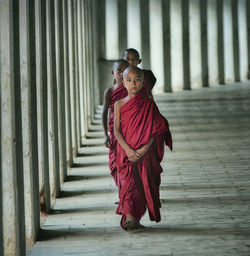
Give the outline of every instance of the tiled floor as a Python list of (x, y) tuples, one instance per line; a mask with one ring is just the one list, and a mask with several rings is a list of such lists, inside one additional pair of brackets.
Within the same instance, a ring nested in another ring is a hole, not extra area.
[(91, 128), (89, 139), (84, 141), (85, 147), (80, 150), (81, 156), (74, 161), (80, 166), (70, 170), (68, 180), (62, 187), (62, 197), (57, 199), (53, 206), (54, 214), (49, 216), (44, 221), (40, 238), (28, 254), (33, 256), (84, 255), (137, 255), (151, 255), (218, 256), (222, 255), (229, 256), (250, 255), (250, 83), (241, 83), (210, 88), (160, 95), (155, 98), (162, 113), (168, 118), (173, 135), (174, 149), (171, 154), (167, 148), (162, 164), (164, 171), (162, 177), (161, 193), (162, 207), (162, 221), (158, 224), (150, 222), (146, 214), (141, 222), (147, 227), (143, 231), (125, 232), (119, 226), (120, 216), (115, 215), (117, 192), (107, 166), (108, 159), (107, 151), (102, 145), (103, 140), (100, 122), (100, 113), (97, 113), (95, 123)]

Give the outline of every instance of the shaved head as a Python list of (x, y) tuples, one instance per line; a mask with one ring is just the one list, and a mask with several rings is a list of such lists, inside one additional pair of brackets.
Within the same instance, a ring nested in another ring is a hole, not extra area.
[(130, 66), (126, 68), (123, 73), (123, 78), (125, 78), (128, 74), (128, 73), (132, 72), (133, 73), (137, 73), (139, 77), (143, 80), (144, 78), (144, 72), (139, 68), (134, 66)]
[(119, 59), (115, 61), (113, 65), (113, 70), (115, 70), (118, 66), (122, 65), (120, 66), (128, 67), (129, 65), (129, 64), (126, 60), (122, 59)]
[(136, 57), (139, 59), (140, 59), (140, 57), (139, 53), (136, 49), (132, 48), (130, 48), (126, 49), (123, 53), (123, 56), (124, 58), (126, 54), (131, 53)]

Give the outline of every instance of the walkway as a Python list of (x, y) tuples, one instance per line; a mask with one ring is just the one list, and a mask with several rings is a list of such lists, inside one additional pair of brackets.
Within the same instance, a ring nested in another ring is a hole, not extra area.
[(63, 186), (62, 198), (56, 199), (53, 206), (54, 214), (44, 219), (40, 240), (36, 243), (32, 251), (31, 256), (86, 255), (106, 255), (110, 256), (125, 255), (155, 255), (214, 256), (231, 256), (250, 255), (250, 85), (242, 84), (237, 84), (162, 95), (155, 97), (162, 113), (168, 118), (173, 135), (174, 150), (171, 154), (167, 148), (163, 164), (164, 172), (162, 176), (161, 194), (162, 204), (162, 221), (158, 224), (150, 222), (146, 214), (141, 223), (146, 226), (145, 230), (137, 232), (124, 232), (119, 225), (120, 217), (115, 214), (117, 194), (113, 181), (109, 174), (107, 151), (104, 147), (100, 122), (100, 112), (97, 113), (95, 122), (92, 126), (79, 156), (75, 161), (76, 166), (70, 170), (67, 182)]

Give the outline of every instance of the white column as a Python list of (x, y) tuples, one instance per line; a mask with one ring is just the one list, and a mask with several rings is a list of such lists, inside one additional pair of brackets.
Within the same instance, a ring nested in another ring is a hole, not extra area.
[(155, 0), (150, 0), (149, 4), (149, 8), (150, 30), (150, 52), (151, 68), (154, 74), (157, 79), (157, 81), (154, 87), (154, 92), (157, 93), (163, 92), (164, 88), (164, 77), (163, 58), (164, 54), (163, 53), (163, 35), (162, 30), (163, 32), (162, 15), (162, 6), (161, 1)]
[(218, 61), (218, 49), (217, 24), (217, 15), (216, 0), (210, 0), (208, 1), (207, 2), (207, 17), (208, 45), (208, 70), (209, 76), (208, 74), (209, 80), (209, 85), (212, 86), (217, 85), (219, 82)]
[(23, 135), (22, 133), (23, 145), (23, 165), (24, 177), (25, 199), (25, 210), (26, 242), (29, 244), (33, 244), (37, 237), (40, 227), (40, 217), (39, 194), (39, 184), (38, 163), (37, 140), (37, 120), (36, 97), (36, 85), (35, 52), (35, 16), (34, 1), (22, 0), (19, 5), (20, 23), (20, 64), (21, 86), (22, 112), (22, 127)]
[(69, 37), (68, 28), (69, 24), (68, 19), (68, 2), (67, 0), (63, 0), (63, 15), (64, 17), (63, 22), (64, 50), (64, 55), (63, 53), (64, 59), (64, 72), (65, 92), (65, 109), (66, 121), (65, 119), (66, 125), (66, 146), (67, 150), (66, 150), (68, 166), (72, 166), (73, 162), (72, 140), (71, 117), (71, 113), (70, 94), (70, 90), (69, 69), (69, 40), (68, 35)]
[(85, 134), (88, 130), (88, 121), (87, 117), (88, 113), (87, 107), (88, 109), (88, 104), (89, 100), (88, 95), (88, 90), (87, 85), (89, 84), (88, 80), (88, 76), (87, 57), (87, 28), (86, 30), (87, 17), (86, 12), (87, 14), (86, 7), (86, 1), (82, 1), (82, 7), (81, 5), (82, 13), (82, 21), (83, 27), (82, 25), (83, 49), (83, 54), (82, 58), (83, 62), (83, 83), (82, 90), (83, 88), (82, 94), (83, 102), (83, 106), (84, 124), (84, 128)]
[(75, 85), (75, 55), (74, 34), (74, 2), (73, 0), (69, 0), (68, 3), (68, 19), (69, 25), (68, 29), (69, 47), (69, 62), (70, 92), (71, 113), (71, 119), (72, 143), (73, 155), (76, 156), (77, 150), (77, 139), (76, 114)]
[(58, 111), (57, 107), (58, 102), (57, 93), (56, 67), (55, 50), (55, 40), (54, 1), (50, 0), (47, 0), (46, 10), (47, 16), (47, 21), (46, 19), (47, 25), (47, 71), (48, 77), (47, 75), (48, 91), (48, 122), (49, 128), (48, 126), (49, 132), (49, 164), (50, 176), (51, 196), (58, 196), (60, 192), (60, 183), (59, 160), (58, 137)]
[(90, 122), (90, 114), (91, 96), (91, 91), (90, 93), (91, 87), (91, 73), (92, 71), (90, 65), (90, 48), (91, 40), (90, 42), (89, 23), (89, 18), (88, 1), (86, 0), (84, 2), (85, 20), (85, 44), (86, 62), (86, 104), (86, 108), (87, 126)]
[(93, 33), (94, 25), (94, 21), (95, 17), (93, 17), (93, 2), (92, 0), (88, 0), (88, 4), (89, 20), (90, 41), (90, 53), (91, 71), (91, 82), (90, 91), (91, 91), (90, 95), (91, 99), (90, 110), (90, 123), (92, 122), (95, 112), (95, 91), (94, 87), (95, 81), (95, 72), (94, 67), (95, 69), (94, 61), (95, 63), (94, 54), (94, 49), (95, 51), (94, 42), (94, 31)]
[(83, 54), (84, 49), (83, 38), (82, 28), (84, 25), (82, 19), (82, 6), (83, 2), (79, 0), (78, 5), (77, 16), (78, 30), (77, 34), (78, 34), (79, 56), (78, 60), (79, 70), (79, 99), (80, 107), (79, 112), (80, 112), (81, 132), (81, 136), (84, 136), (85, 134), (85, 124), (84, 105), (84, 97), (83, 99), (84, 91), (84, 73)]
[(115, 59), (119, 58), (119, 47), (118, 28), (118, 1), (116, 0), (106, 0), (105, 12), (106, 12), (105, 18), (106, 22), (106, 30), (105, 28), (106, 34), (106, 58), (109, 59)]
[(141, 55), (141, 25), (140, 14), (141, 16), (140, 9), (140, 1), (128, 0), (127, 1), (127, 40), (128, 40), (127, 44), (128, 48), (135, 48)]
[[(23, 184), (22, 139), (21, 106), (20, 90), (19, 63), (19, 9), (16, 1), (4, 0), (0, 0), (0, 67), (0, 94), (1, 128), (0, 132), (1, 140), (1, 182), (2, 180), (1, 194), (2, 202), (3, 238), (4, 255), (15, 256), (21, 256), (26, 254), (25, 245), (25, 218), (24, 214), (24, 188)], [(13, 60), (14, 53), (17, 59)]]
[(63, 22), (63, 18), (62, 1), (58, 0), (55, 3), (55, 33), (56, 55), (56, 67), (57, 83), (58, 91), (57, 89), (58, 99), (58, 140), (59, 152), (60, 174), (60, 183), (62, 184), (65, 180), (67, 175), (66, 154), (66, 143), (65, 136), (66, 138), (65, 113), (65, 95), (64, 72), (64, 65), (63, 56), (64, 52), (63, 51), (64, 47), (63, 42), (63, 27), (62, 29)]
[(38, 138), (38, 158), (39, 180), (39, 190), (43, 201), (42, 206), (46, 207), (43, 210), (44, 211), (49, 212), (50, 208), (50, 197), (49, 174), (48, 151), (48, 122), (47, 93), (47, 67), (46, 44), (46, 1), (40, 0), (35, 2), (36, 16), (36, 74), (37, 96), (37, 106)]
[(224, 46), (224, 63), (225, 79), (225, 83), (229, 83), (234, 81), (234, 68), (233, 49), (233, 38), (232, 19), (232, 6), (231, 1), (227, 0), (224, 0), (223, 5), (223, 16)]
[(182, 1), (180, 0), (171, 0), (170, 5), (170, 19), (171, 47), (171, 80), (172, 90), (175, 91), (179, 91), (183, 89), (183, 58), (182, 37), (182, 14), (181, 5)]
[(243, 81), (248, 79), (248, 58), (247, 35), (247, 26), (246, 7), (246, 0), (239, 0), (238, 3), (238, 21), (239, 41), (239, 49), (240, 69), (240, 80)]
[(200, 13), (200, 0), (190, 0), (189, 5), (189, 24), (190, 56), (190, 79), (191, 89), (200, 88), (202, 87), (202, 74), (201, 53), (201, 34)]

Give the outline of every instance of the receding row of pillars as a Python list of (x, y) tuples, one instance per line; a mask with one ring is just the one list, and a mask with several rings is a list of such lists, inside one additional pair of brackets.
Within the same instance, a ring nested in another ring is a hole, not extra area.
[(73, 165), (83, 138), (86, 134), (96, 107), (99, 103), (97, 49), (96, 42), (97, 38), (95, 16), (96, 1), (82, 0), (0, 0), (0, 58), (1, 62), (0, 77), (0, 119), (1, 127), (0, 138), (1, 142), (0, 171), (0, 255), (17, 256), (26, 254), (26, 246), (32, 244), (36, 241), (40, 228), (40, 210), (50, 212), (54, 198), (60, 195), (61, 184), (65, 181), (69, 168)]
[(250, 48), (250, 2), (246, 0), (135, 0), (101, 0), (100, 8), (107, 11), (99, 16), (100, 24), (99, 28), (100, 34), (104, 33), (107, 37), (99, 39), (102, 50), (102, 57), (108, 60), (120, 58), (124, 49), (132, 47), (138, 49), (142, 58), (142, 68), (152, 69), (158, 80), (155, 89), (159, 92), (165, 91), (169, 92), (187, 89), (192, 89), (250, 79), (250, 60), (249, 56)]

